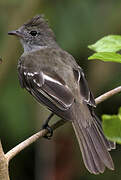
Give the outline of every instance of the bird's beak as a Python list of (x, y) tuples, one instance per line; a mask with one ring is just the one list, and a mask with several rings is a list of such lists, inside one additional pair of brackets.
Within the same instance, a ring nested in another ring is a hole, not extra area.
[(22, 33), (18, 30), (12, 30), (14, 31), (10, 31), (9, 30), (8, 35), (14, 35), (21, 38), (23, 37)]

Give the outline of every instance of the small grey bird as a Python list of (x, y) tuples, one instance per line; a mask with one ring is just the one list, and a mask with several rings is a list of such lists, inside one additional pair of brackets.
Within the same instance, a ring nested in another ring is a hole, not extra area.
[(108, 151), (115, 148), (115, 144), (107, 140), (103, 133), (100, 120), (96, 116), (94, 112), (95, 107), (96, 107), (94, 98), (89, 88), (82, 69), (76, 62), (72, 55), (60, 48), (56, 41), (55, 35), (42, 15), (37, 15), (22, 26), (18, 29), (14, 31), (9, 32), (8, 34), (18, 36), (24, 48), (24, 52), (20, 58), (18, 64), (18, 71), (19, 79), (21, 87), (26, 89), (38, 102), (48, 107), (48, 109), (52, 112), (51, 116), (55, 114), (62, 118), (66, 121), (69, 121), (72, 125), (76, 134), (84, 162), (85, 166), (90, 171), (88, 172), (96, 174), (103, 173), (106, 167), (112, 170), (114, 169), (114, 165), (111, 157)]

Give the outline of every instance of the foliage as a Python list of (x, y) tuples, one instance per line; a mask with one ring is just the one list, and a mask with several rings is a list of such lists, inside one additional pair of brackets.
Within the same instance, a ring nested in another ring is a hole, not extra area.
[(104, 132), (108, 139), (117, 143), (121, 144), (121, 108), (119, 108), (119, 111), (117, 115), (104, 115), (102, 116), (103, 124), (102, 123), (103, 127)]
[(108, 61), (121, 63), (121, 55), (118, 53), (117, 53), (120, 49), (121, 51), (121, 36), (119, 35), (109, 35), (107, 36), (106, 36), (99, 40), (94, 44), (93, 45), (89, 45), (88, 47), (96, 52), (97, 53), (95, 53), (88, 58), (89, 60), (96, 59), (104, 61)]
[(87, 59), (91, 60), (96, 59), (104, 61), (116, 62), (121, 63), (121, 55), (117, 53), (111, 52), (97, 52), (99, 53), (95, 53)]

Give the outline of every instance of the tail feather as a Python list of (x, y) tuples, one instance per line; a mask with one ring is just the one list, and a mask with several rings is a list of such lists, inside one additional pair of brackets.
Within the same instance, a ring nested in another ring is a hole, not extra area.
[(107, 149), (104, 139), (102, 135), (99, 131), (95, 123), (93, 123), (90, 128), (87, 128), (87, 132), (88, 131), (91, 138), (94, 144), (96, 150), (100, 158), (104, 164), (104, 165), (110, 169), (114, 169), (113, 162), (111, 157)]
[(102, 130), (101, 123), (97, 120), (96, 116), (95, 116), (90, 126), (89, 126), (85, 128), (82, 123), (82, 120), (74, 120), (72, 124), (76, 134), (79, 144), (81, 150), (84, 163), (87, 169), (92, 173), (96, 174), (103, 173), (105, 169), (105, 167), (107, 167), (112, 170), (114, 169), (114, 167), (112, 159), (108, 151), (114, 148), (114, 144), (106, 139), (104, 135)]
[(108, 150), (109, 152), (111, 149), (115, 149), (116, 148), (116, 144), (114, 142), (107, 140), (107, 139), (104, 135), (102, 128), (101, 122), (98, 117), (94, 114), (95, 119), (94, 117), (94, 119), (97, 126), (104, 140)]
[[(76, 125), (78, 124), (73, 124), (74, 129), (77, 137), (78, 139), (79, 144), (82, 154), (82, 158), (83, 156), (84, 163), (86, 167), (91, 173), (98, 174), (99, 170), (102, 172), (104, 172), (104, 167), (103, 169), (101, 168), (100, 167), (100, 163), (99, 165), (95, 164), (94, 160), (95, 158), (94, 156), (96, 155), (92, 153), (93, 149), (92, 150), (91, 152), (90, 149), (88, 142), (83, 135), (83, 132), (82, 134), (80, 130), (81, 129), (77, 129), (80, 127)], [(80, 137), (80, 132), (81, 134), (81, 135)]]
[(100, 172), (101, 173), (103, 173), (105, 169), (105, 167), (101, 160), (99, 155), (96, 150), (95, 143), (93, 140), (93, 138), (89, 135), (91, 134), (87, 132), (89, 131), (85, 132), (83, 130), (83, 133), (85, 136), (86, 141), (88, 142), (88, 146), (91, 153), (92, 153), (93, 159), (94, 162), (98, 171), (97, 174)]

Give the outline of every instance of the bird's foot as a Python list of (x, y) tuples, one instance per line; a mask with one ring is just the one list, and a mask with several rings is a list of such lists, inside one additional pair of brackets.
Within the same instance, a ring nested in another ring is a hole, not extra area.
[(49, 140), (50, 140), (53, 135), (53, 129), (47, 124), (43, 124), (42, 129), (47, 129), (48, 133), (45, 135), (43, 137)]

